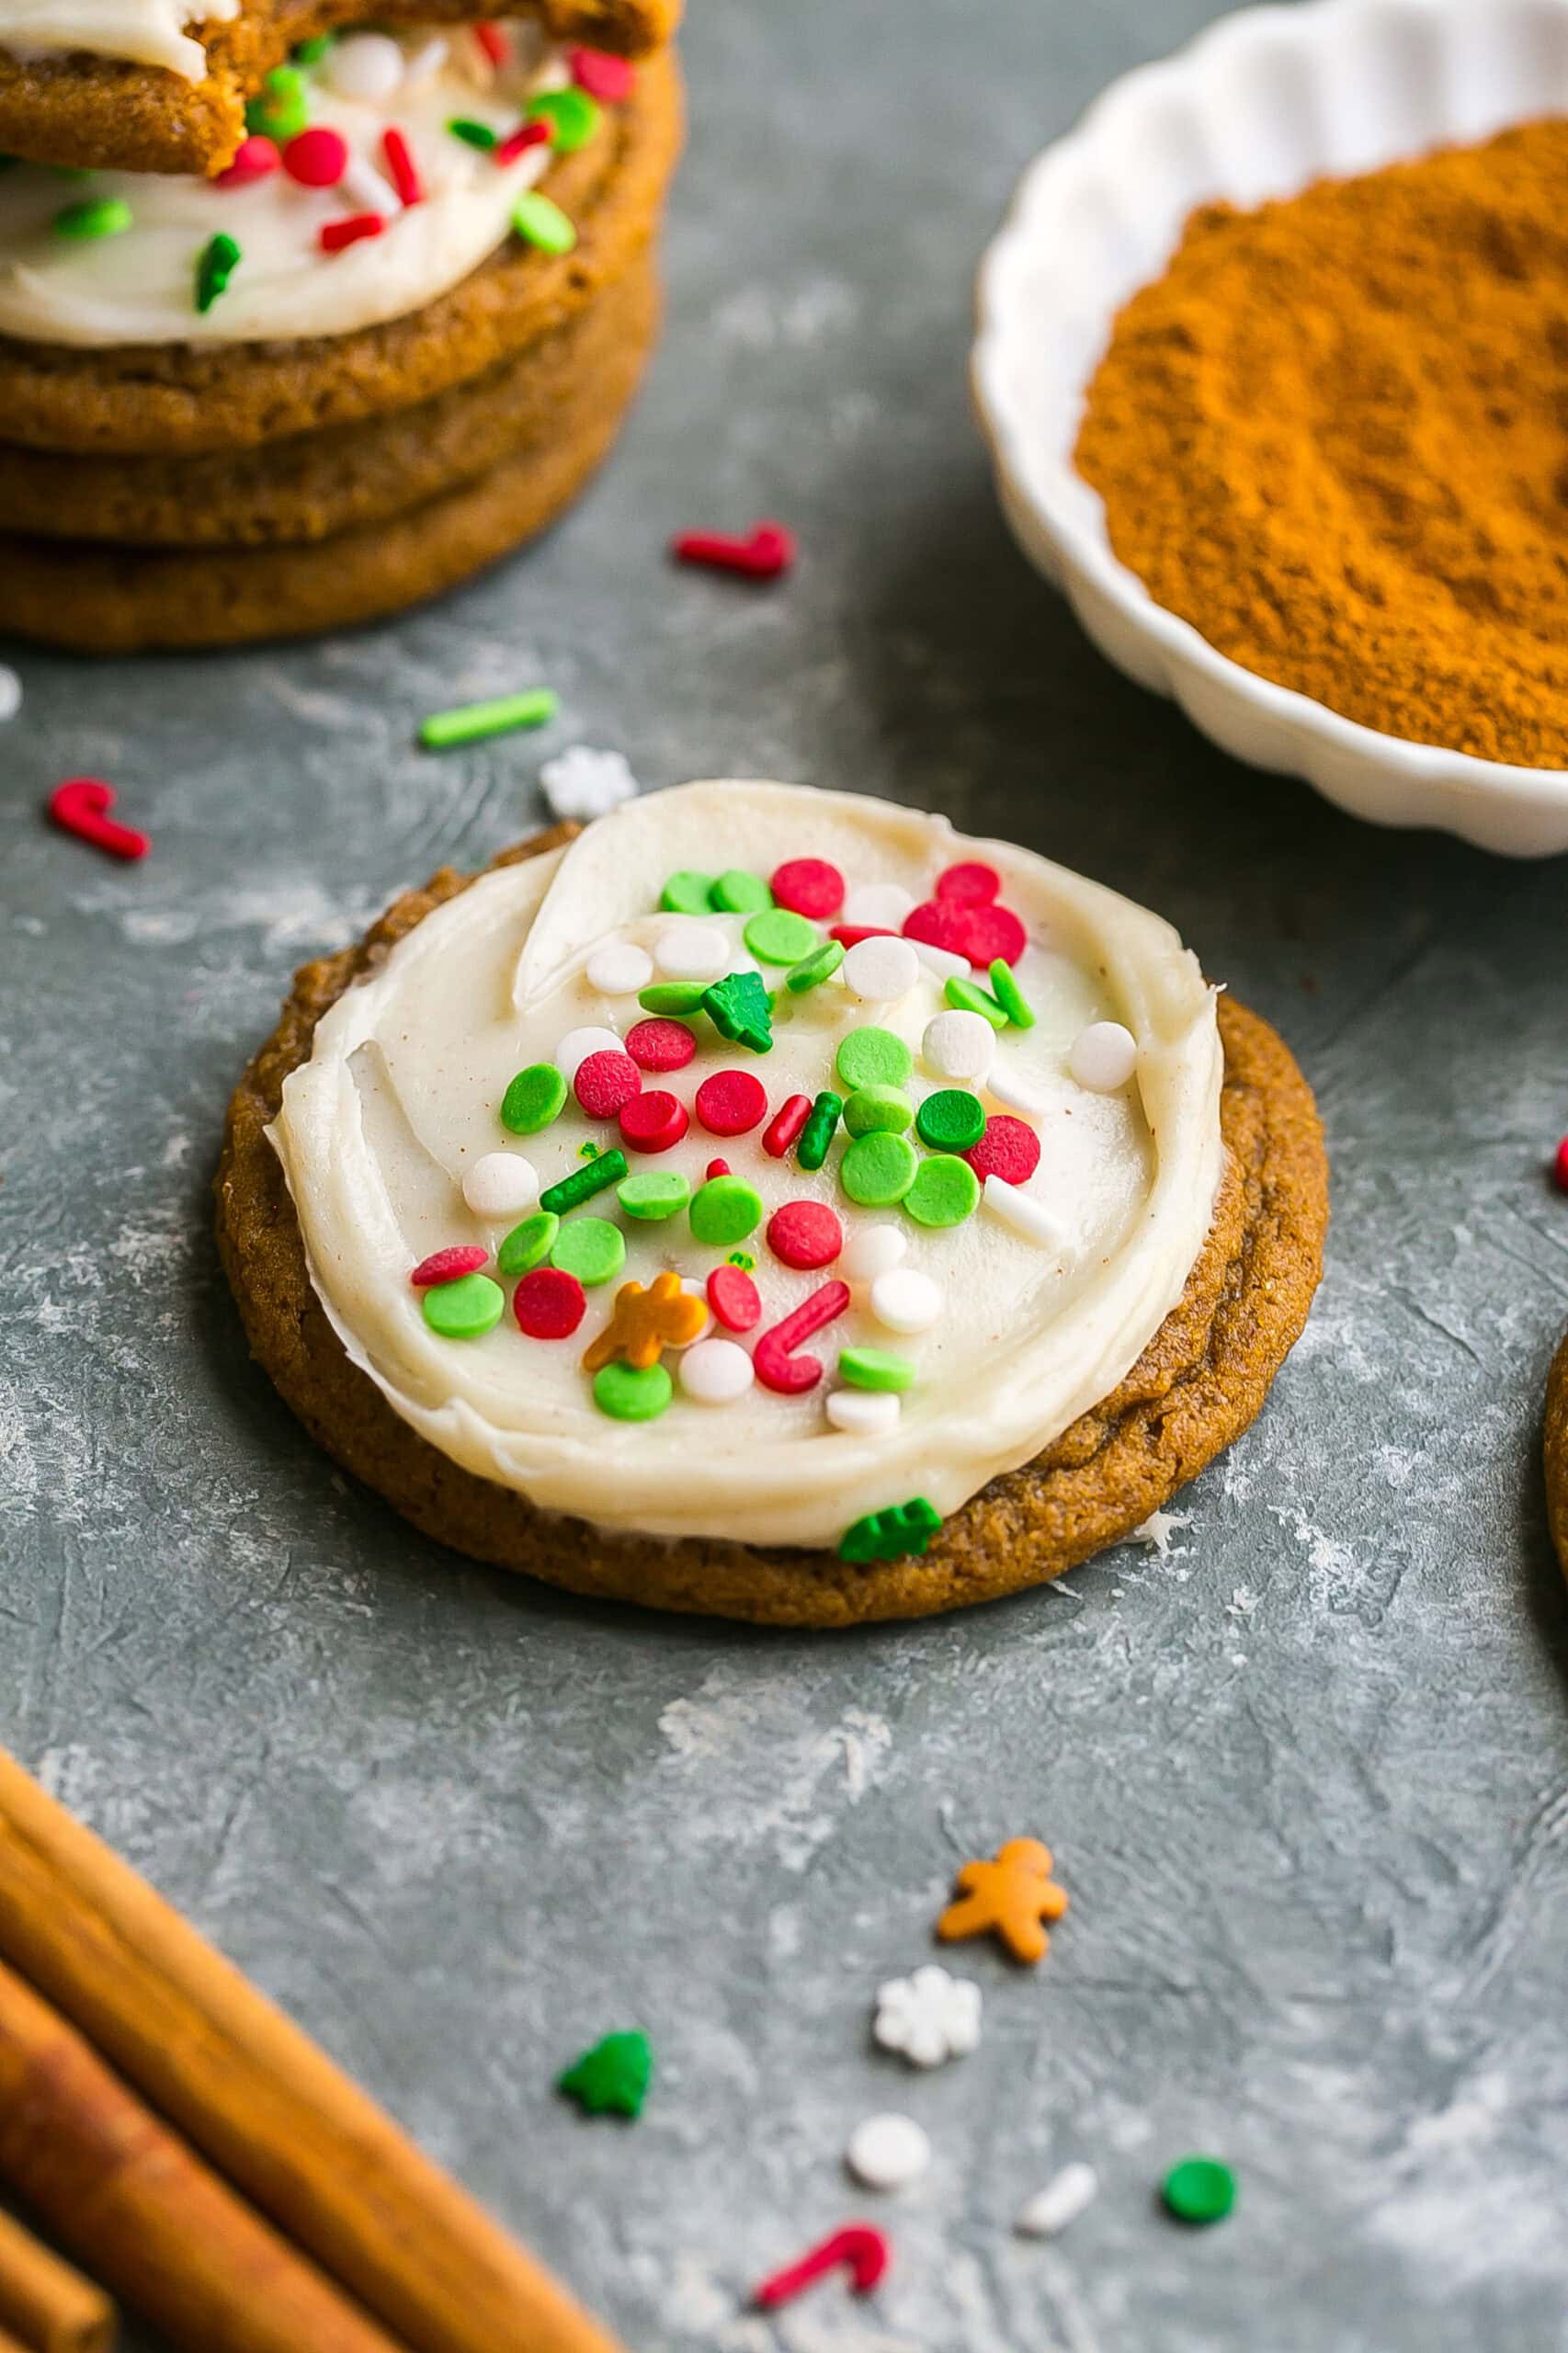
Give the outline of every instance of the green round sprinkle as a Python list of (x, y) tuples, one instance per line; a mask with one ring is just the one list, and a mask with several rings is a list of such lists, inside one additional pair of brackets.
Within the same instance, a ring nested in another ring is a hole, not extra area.
[(761, 961), (795, 966), (819, 945), (820, 932), (809, 919), (787, 910), (770, 907), (755, 914), (746, 923), (743, 935), (746, 948)]
[(577, 231), (566, 214), (550, 199), (536, 190), (528, 190), (517, 200), (512, 212), (512, 225), (517, 235), (526, 243), (552, 256), (565, 256), (574, 248), (577, 241)]
[(426, 749), (439, 749), (466, 745), (508, 732), (547, 724), (558, 713), (558, 697), (549, 688), (536, 688), (432, 714), (421, 722), (417, 739)]
[(205, 314), (227, 287), (231, 277), (242, 257), (241, 249), (235, 240), (225, 233), (217, 233), (207, 244), (199, 258), (197, 266), (195, 300), (198, 312)]
[[(714, 887), (713, 877), (692, 870), (682, 870), (672, 873), (665, 881), (660, 899), (660, 906), (665, 911), (691, 915), (705, 915), (710, 912), (710, 893)], [(700, 984), (698, 990), (699, 999), (701, 993)]]
[(567, 1083), (562, 1072), (553, 1063), (542, 1063), (528, 1066), (516, 1075), (508, 1086), (500, 1108), (500, 1122), (515, 1134), (533, 1134), (546, 1128), (560, 1115), (567, 1099)]
[(823, 1166), (844, 1108), (842, 1099), (833, 1091), (824, 1091), (817, 1096), (797, 1147), (797, 1164), (803, 1170), (815, 1171)]
[(1219, 2159), (1194, 2154), (1176, 2163), (1166, 2175), (1161, 2191), (1168, 2211), (1177, 2219), (1193, 2225), (1208, 2225), (1226, 2218), (1233, 2209), (1237, 2193), (1236, 2178), (1231, 2168)]
[(897, 1086), (875, 1085), (858, 1088), (848, 1097), (844, 1108), (844, 1123), (850, 1135), (857, 1138), (878, 1131), (900, 1133), (909, 1127), (915, 1114), (909, 1099)]
[(705, 990), (704, 983), (665, 982), (652, 983), (639, 993), (638, 1004), (650, 1013), (664, 1016), (685, 1016), (700, 1010)]
[(541, 1264), (552, 1249), (561, 1227), (561, 1220), (550, 1211), (538, 1211), (526, 1218), (508, 1233), (497, 1252), (497, 1267), (505, 1277), (519, 1277)]
[(727, 1249), (745, 1239), (763, 1219), (763, 1201), (755, 1188), (741, 1178), (730, 1175), (707, 1181), (693, 1195), (689, 1207), (690, 1231), (698, 1241), (713, 1248)]
[(829, 979), (843, 962), (846, 952), (841, 942), (829, 940), (786, 974), (786, 985), (792, 994), (803, 994)]
[(562, 1216), (628, 1176), (629, 1166), (625, 1154), (617, 1148), (597, 1154), (594, 1159), (548, 1188), (540, 1196), (540, 1208)]
[(869, 1391), (901, 1392), (910, 1390), (916, 1378), (916, 1368), (910, 1359), (887, 1351), (867, 1347), (845, 1349), (839, 1356), (838, 1369), (841, 1379), (849, 1385)]
[(593, 1379), (594, 1400), (602, 1412), (616, 1419), (631, 1422), (651, 1421), (665, 1412), (671, 1401), (673, 1386), (670, 1374), (661, 1363), (638, 1370), (618, 1360), (603, 1367)]
[(969, 981), (955, 976), (949, 978), (945, 985), (945, 994), (948, 1004), (956, 1009), (978, 1013), (997, 1030), (1007, 1027), (1008, 1017), (1001, 1005), (989, 993)]
[(551, 1266), (575, 1276), (585, 1288), (595, 1288), (610, 1280), (623, 1269), (626, 1257), (625, 1237), (619, 1226), (597, 1217), (583, 1217), (562, 1226), (551, 1252)]
[(836, 1058), (837, 1074), (850, 1090), (874, 1086), (903, 1086), (913, 1072), (913, 1055), (904, 1041), (892, 1032), (871, 1025), (850, 1029), (840, 1044)]
[(1022, 1030), (1033, 1028), (1037, 1014), (1023, 995), (1010, 967), (1005, 960), (999, 959), (990, 964), (989, 975), (993, 994), (1013, 1025)]
[(552, 145), (558, 153), (571, 153), (583, 146), (593, 135), (600, 121), (600, 109), (589, 94), (574, 86), (540, 94), (528, 107), (528, 120), (547, 119), (552, 127)]
[(475, 119), (459, 117), (449, 119), (446, 127), (449, 134), (480, 152), (489, 152), (498, 144), (498, 134), (492, 127)]
[(491, 1331), (500, 1320), (506, 1302), (504, 1291), (492, 1279), (481, 1273), (471, 1273), (455, 1280), (427, 1288), (421, 1298), (426, 1324), (444, 1337), (458, 1338), (480, 1337)]
[(839, 1167), (839, 1180), (850, 1199), (868, 1207), (889, 1206), (904, 1199), (915, 1184), (920, 1164), (915, 1148), (905, 1136), (882, 1131), (868, 1134), (849, 1143)]
[(748, 870), (734, 869), (722, 873), (712, 884), (710, 894), (710, 905), (713, 911), (749, 914), (771, 909), (774, 904), (770, 888), (761, 877)]
[(122, 233), (131, 229), (133, 218), (131, 207), (124, 199), (116, 198), (87, 199), (66, 207), (54, 216), (52, 226), (57, 234), (76, 241), (94, 241)]
[(627, 1177), (618, 1188), (617, 1198), (626, 1215), (642, 1222), (662, 1222), (687, 1208), (692, 1192), (687, 1176), (674, 1173), (644, 1173)]
[(981, 1195), (980, 1180), (967, 1161), (947, 1154), (936, 1154), (921, 1162), (915, 1179), (902, 1200), (905, 1212), (918, 1224), (931, 1229), (960, 1225), (976, 1210)]
[(984, 1131), (986, 1115), (978, 1098), (967, 1089), (949, 1088), (935, 1092), (921, 1102), (916, 1117), (916, 1131), (923, 1142), (935, 1150), (947, 1153), (962, 1153), (977, 1142)]
[(267, 135), (281, 145), (308, 127), (309, 114), (305, 80), (296, 66), (283, 65), (271, 70), (265, 77), (259, 94), (245, 106), (245, 124), (248, 131)]

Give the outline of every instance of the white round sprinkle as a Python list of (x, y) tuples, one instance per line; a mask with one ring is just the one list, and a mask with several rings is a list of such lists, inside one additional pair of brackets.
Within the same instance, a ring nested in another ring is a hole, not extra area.
[(877, 1277), (871, 1284), (869, 1302), (872, 1315), (889, 1330), (910, 1336), (929, 1329), (941, 1316), (945, 1300), (941, 1287), (928, 1276), (915, 1268), (896, 1267)]
[(581, 1063), (592, 1054), (603, 1051), (624, 1051), (621, 1039), (614, 1032), (603, 1027), (585, 1026), (570, 1031), (559, 1041), (551, 1059), (569, 1082), (574, 1079)]
[(971, 1083), (985, 1078), (995, 1055), (995, 1032), (983, 1016), (965, 1010), (948, 1010), (935, 1017), (926, 1027), (921, 1048), (926, 1066), (937, 1076)]
[(398, 89), (404, 76), (404, 54), (397, 41), (383, 34), (363, 33), (339, 40), (327, 52), (321, 71), (335, 97), (369, 105), (387, 99)]
[(736, 1402), (751, 1388), (755, 1377), (752, 1360), (747, 1351), (730, 1339), (711, 1338), (699, 1341), (681, 1356), (677, 1374), (682, 1391), (699, 1403), (718, 1405)]
[(824, 1400), (827, 1419), (835, 1428), (857, 1435), (873, 1437), (889, 1434), (898, 1426), (901, 1416), (900, 1398), (896, 1393), (846, 1388), (830, 1392)]
[(535, 1207), (540, 1191), (540, 1175), (532, 1163), (521, 1154), (503, 1151), (484, 1155), (468, 1172), (461, 1184), (465, 1200), (474, 1214), (485, 1219), (520, 1215)]
[(913, 2119), (892, 2112), (865, 2119), (851, 2133), (845, 2154), (848, 2169), (869, 2188), (895, 2189), (912, 2183), (926, 2172), (931, 2159), (931, 2143), (924, 2129)]
[(1029, 1082), (1010, 1066), (1006, 1057), (999, 1054), (984, 1080), (985, 1090), (999, 1102), (1037, 1125), (1047, 1114), (1051, 1108), (1044, 1097)]
[(903, 1228), (890, 1224), (876, 1224), (862, 1229), (851, 1237), (839, 1257), (835, 1271), (846, 1280), (871, 1280), (900, 1264), (908, 1252), (908, 1236)]
[(1040, 1200), (994, 1175), (987, 1175), (983, 1183), (983, 1199), (984, 1206), (1024, 1239), (1046, 1248), (1059, 1248), (1062, 1241), (1062, 1231), (1056, 1221)]
[(880, 926), (897, 932), (917, 903), (911, 892), (894, 882), (874, 882), (857, 886), (849, 890), (838, 920), (846, 925)]
[(23, 691), (20, 678), (16, 672), (7, 665), (0, 665), (0, 722), (7, 722), (16, 716), (21, 706)]
[(731, 959), (730, 942), (722, 931), (696, 921), (675, 921), (665, 926), (653, 944), (653, 960), (659, 971), (668, 978), (708, 981), (717, 979), (727, 971)]
[(1115, 1093), (1127, 1084), (1136, 1070), (1138, 1052), (1136, 1040), (1123, 1025), (1107, 1021), (1089, 1025), (1075, 1038), (1067, 1061), (1071, 1075), (1082, 1088), (1098, 1093)]
[(943, 981), (951, 977), (967, 977), (972, 970), (970, 959), (926, 940), (914, 943), (920, 963)]
[(920, 962), (912, 944), (901, 938), (872, 937), (857, 943), (846, 950), (840, 976), (852, 994), (865, 1003), (890, 1004), (900, 1000), (913, 989), (920, 978)]
[(653, 961), (644, 949), (631, 942), (609, 940), (599, 946), (588, 959), (585, 974), (591, 987), (607, 995), (634, 995), (653, 980)]
[(574, 745), (542, 765), (540, 782), (551, 811), (559, 819), (584, 822), (603, 814), (636, 794), (638, 782), (623, 754), (579, 745)]
[(1097, 2193), (1098, 2183), (1096, 2170), (1086, 2163), (1075, 2162), (1065, 2166), (1024, 2205), (1016, 2219), (1015, 2229), (1025, 2236), (1044, 2237), (1056, 2235), (1084, 2212)]

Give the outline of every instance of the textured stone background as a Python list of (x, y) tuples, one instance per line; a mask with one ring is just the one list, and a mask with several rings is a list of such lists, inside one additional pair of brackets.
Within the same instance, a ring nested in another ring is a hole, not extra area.
[[(1384, 836), (1221, 757), (1101, 664), (1003, 536), (964, 395), (971, 271), (1022, 162), (1113, 74), (1198, 26), (1206, 0), (694, 0), (695, 136), (670, 247), (674, 313), (658, 375), (611, 472), (548, 546), (436, 611), (341, 642), (228, 659), (84, 667), (20, 652), (27, 709), (0, 736), (5, 920), (2, 1737), (289, 2007), (618, 2324), (635, 2353), (1472, 2353), (1568, 2346), (1568, 2059), (1562, 2005), (1568, 1925), (1568, 1606), (1545, 1539), (1536, 1445), (1544, 1370), (1568, 1303), (1568, 1213), (1541, 1168), (1563, 1125), (1562, 866), (1507, 867), (1441, 840)], [(443, 860), (479, 861), (537, 820), (540, 759), (574, 739), (624, 747), (648, 784), (750, 771), (890, 794), (1023, 839), (1156, 904), (1294, 1043), (1321, 1095), (1337, 1176), (1330, 1272), (1316, 1314), (1260, 1426), (1193, 1490), (1169, 1558), (1125, 1549), (1036, 1597), (915, 1630), (795, 1640), (586, 1608), (445, 1557), (331, 1471), (249, 1365), (210, 1243), (207, 1189), (226, 1092), (300, 959), (354, 936), (389, 896)], [(1035, 1976), (973, 1949), (989, 2029), (975, 2058), (925, 2078), (869, 2048), (874, 1985), (920, 1961), (955, 1862), (1026, 1828), (1053, 1842), (1075, 1909)], [(829, 2288), (775, 2325), (744, 2313), (747, 2284), (867, 2200), (838, 2171), (846, 2128), (889, 2104), (920, 2115), (937, 2144), (927, 2180), (878, 2211), (896, 2234), (897, 2270), (871, 2310)], [(669, 572), (660, 551), (672, 527), (778, 512), (800, 525), (806, 561), (778, 593)], [(585, 2125), (550, 2093), (552, 2072), (602, 2029), (646, 2025), (662, 2073), (641, 2126)], [(562, 692), (559, 729), (437, 760), (410, 748), (423, 710), (536, 678)], [(111, 776), (156, 848), (140, 871), (102, 863), (39, 823), (47, 787), (84, 769)], [(1190, 2145), (1227, 2153), (1244, 2185), (1236, 2219), (1195, 2239), (1156, 2214), (1157, 2175)], [(1101, 2167), (1102, 2200), (1053, 2249), (1010, 2235), (1021, 2198), (1072, 2155)]]

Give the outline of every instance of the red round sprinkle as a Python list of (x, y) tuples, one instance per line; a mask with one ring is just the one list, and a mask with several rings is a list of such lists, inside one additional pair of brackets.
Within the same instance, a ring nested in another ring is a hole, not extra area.
[(989, 1116), (981, 1140), (961, 1155), (983, 1180), (993, 1174), (1012, 1186), (1022, 1184), (1034, 1175), (1042, 1155), (1039, 1137), (1022, 1120), (1007, 1115)]
[(846, 949), (850, 948), (868, 938), (878, 937), (894, 937), (899, 936), (888, 926), (856, 925), (838, 925), (831, 927), (830, 937)]
[(802, 1131), (810, 1116), (812, 1106), (811, 1098), (803, 1095), (796, 1095), (788, 1098), (767, 1130), (763, 1138), (763, 1149), (774, 1158), (782, 1158)]
[(638, 1021), (623, 1040), (626, 1052), (644, 1070), (667, 1073), (683, 1067), (692, 1060), (698, 1048), (692, 1031), (677, 1020), (657, 1017)]
[(506, 31), (501, 25), (491, 22), (480, 22), (472, 28), (475, 39), (491, 63), (497, 68), (503, 67), (509, 62), (511, 54), (510, 43)]
[(279, 167), (281, 158), (276, 142), (265, 134), (252, 134), (242, 142), (230, 165), (215, 178), (214, 186), (224, 188), (233, 188), (249, 185), (269, 175)]
[(1028, 937), (1021, 920), (1003, 905), (974, 905), (959, 910), (958, 950), (977, 965), (986, 967), (998, 959), (1014, 965), (1025, 952)]
[(1556, 1181), (1561, 1189), (1568, 1194), (1568, 1137), (1564, 1137), (1558, 1146), (1555, 1157), (1554, 1167)]
[(486, 1264), (489, 1253), (483, 1247), (478, 1245), (454, 1245), (438, 1250), (421, 1262), (413, 1271), (409, 1279), (414, 1288), (422, 1289), (447, 1282), (477, 1271)]
[(387, 225), (385, 216), (378, 212), (366, 212), (325, 223), (320, 230), (318, 241), (321, 250), (334, 254), (356, 243), (382, 234)]
[(687, 1109), (675, 1096), (656, 1089), (636, 1095), (620, 1107), (619, 1118), (622, 1140), (633, 1150), (652, 1154), (661, 1153), (673, 1147), (687, 1132), (690, 1120)]
[(698, 1088), (694, 1104), (699, 1122), (713, 1134), (728, 1137), (746, 1133), (765, 1118), (768, 1105), (765, 1087), (753, 1074), (739, 1070), (723, 1070), (708, 1076)]
[(772, 1216), (766, 1230), (768, 1246), (781, 1262), (797, 1269), (814, 1269), (826, 1266), (838, 1256), (843, 1247), (843, 1233), (839, 1219), (830, 1207), (818, 1201), (804, 1199), (784, 1203)]
[(773, 874), (769, 882), (777, 905), (813, 920), (823, 920), (837, 913), (846, 896), (846, 882), (840, 871), (827, 861), (809, 857), (783, 862)]
[(760, 1295), (754, 1280), (744, 1269), (725, 1264), (712, 1270), (707, 1278), (707, 1295), (713, 1316), (724, 1328), (735, 1332), (748, 1332), (758, 1323), (762, 1312)]
[(422, 201), (424, 194), (422, 178), (405, 136), (396, 126), (390, 126), (383, 134), (382, 151), (391, 178), (401, 201), (405, 208)]
[(903, 927), (903, 936), (971, 959), (967, 943), (967, 922), (970, 911), (960, 906), (933, 900), (919, 904), (905, 919)]
[(937, 879), (935, 886), (936, 897), (944, 904), (970, 906), (992, 904), (1000, 896), (1001, 878), (993, 867), (979, 861), (966, 861), (950, 866)]
[(636, 85), (635, 68), (621, 57), (584, 46), (574, 46), (569, 51), (570, 71), (577, 85), (595, 97), (609, 105), (627, 103), (632, 96)]
[(801, 1394), (815, 1386), (823, 1375), (821, 1360), (793, 1353), (800, 1345), (847, 1310), (852, 1297), (847, 1284), (835, 1279), (822, 1286), (787, 1317), (758, 1338), (752, 1358), (757, 1381), (778, 1394)]
[(576, 1330), (586, 1310), (585, 1288), (575, 1276), (558, 1268), (540, 1267), (524, 1276), (517, 1287), (513, 1302), (517, 1322), (526, 1336), (545, 1339), (564, 1338)]
[(283, 168), (300, 185), (313, 188), (334, 188), (341, 181), (348, 162), (347, 144), (340, 133), (323, 124), (306, 129), (289, 140), (280, 151)]
[(493, 160), (499, 166), (508, 165), (522, 154), (536, 146), (548, 143), (552, 136), (550, 122), (540, 118), (522, 124), (496, 146), (493, 152)]
[(728, 1162), (722, 1158), (714, 1158), (707, 1164), (705, 1174), (706, 1180), (710, 1181), (718, 1177), (729, 1176), (732, 1172)]
[(611, 1119), (642, 1090), (642, 1075), (635, 1062), (623, 1051), (606, 1049), (588, 1055), (579, 1066), (574, 1083), (577, 1101), (588, 1118)]

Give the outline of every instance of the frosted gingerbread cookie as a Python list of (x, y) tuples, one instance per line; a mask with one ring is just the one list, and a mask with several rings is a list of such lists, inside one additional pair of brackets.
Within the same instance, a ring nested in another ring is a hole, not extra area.
[(1027, 850), (960, 837), (942, 820), (861, 798), (762, 783), (701, 783), (631, 801), (582, 833), (522, 845), (478, 878), (448, 873), (396, 904), (360, 946), (302, 970), (280, 1024), (235, 1093), (218, 1182), (220, 1246), (256, 1355), (317, 1438), (426, 1531), (464, 1552), (584, 1592), (772, 1622), (825, 1626), (934, 1611), (1046, 1580), (1133, 1530), (1253, 1419), (1303, 1322), (1319, 1277), (1327, 1205), (1322, 1136), (1307, 1085), (1274, 1032), (1211, 987), (1167, 923)]

